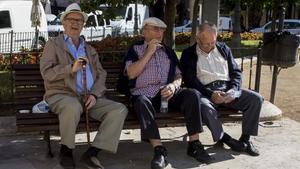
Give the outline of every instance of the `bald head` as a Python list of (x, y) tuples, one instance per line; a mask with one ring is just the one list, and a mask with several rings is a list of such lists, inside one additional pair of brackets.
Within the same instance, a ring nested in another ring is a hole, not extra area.
[(217, 29), (215, 25), (213, 24), (208, 23), (204, 23), (198, 26), (197, 39), (197, 43), (201, 50), (207, 53), (214, 49), (217, 38)]
[(215, 24), (207, 23), (202, 23), (204, 24), (200, 24), (198, 27), (198, 30), (197, 35), (199, 35), (203, 33), (208, 34), (206, 33), (213, 34), (217, 35), (217, 28)]

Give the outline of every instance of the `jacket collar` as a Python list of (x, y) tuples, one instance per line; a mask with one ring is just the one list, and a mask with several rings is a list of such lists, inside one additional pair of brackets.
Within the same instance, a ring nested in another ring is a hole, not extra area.
[[(64, 34), (60, 34), (55, 40), (56, 45), (61, 48), (65, 51), (71, 56), (72, 56), (71, 53), (68, 48), (65, 42), (64, 38)], [(90, 56), (91, 55), (90, 51), (92, 51), (87, 49), (86, 52), (87, 56)], [(86, 42), (83, 43), (85, 43), (85, 47), (88, 48), (90, 48), (89, 44), (88, 46)]]

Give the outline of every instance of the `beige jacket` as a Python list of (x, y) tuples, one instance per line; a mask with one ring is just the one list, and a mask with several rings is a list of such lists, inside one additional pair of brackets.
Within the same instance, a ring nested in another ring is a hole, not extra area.
[[(63, 34), (53, 39), (50, 39), (46, 44), (40, 63), (40, 69), (42, 76), (44, 80), (45, 92), (44, 99), (47, 101), (48, 98), (56, 94), (66, 94), (72, 96), (79, 96), (76, 91), (76, 73), (72, 75), (71, 68), (72, 64), (74, 61), (74, 59), (68, 50), (67, 46), (64, 41)], [(94, 80), (94, 84), (92, 88), (90, 93), (95, 95), (98, 97), (102, 97), (106, 89), (105, 84), (106, 77), (107, 73), (106, 72), (99, 61), (99, 57), (94, 48), (87, 44), (85, 44), (87, 57), (89, 61), (92, 74)]]

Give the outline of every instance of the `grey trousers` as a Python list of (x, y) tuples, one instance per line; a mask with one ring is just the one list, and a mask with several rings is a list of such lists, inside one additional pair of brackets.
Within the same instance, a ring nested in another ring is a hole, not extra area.
[[(120, 136), (126, 116), (128, 111), (125, 105), (109, 100), (105, 98), (98, 98), (96, 103), (89, 111), (89, 115), (93, 118), (102, 122), (100, 126), (92, 144), (92, 146), (108, 151), (115, 153), (117, 150), (118, 145)], [(81, 104), (78, 98), (66, 95), (61, 94), (57, 94), (47, 99), (48, 105), (49, 103), (50, 110), (58, 114), (59, 120), (59, 127), (61, 138), (61, 143), (67, 146), (72, 149), (75, 148), (75, 137), (77, 126), (79, 122), (81, 114), (83, 113), (83, 109)]]
[[(255, 136), (258, 134), (258, 130), (259, 116), (261, 111), (262, 105), (264, 99), (263, 98), (260, 94), (250, 90), (245, 89), (241, 89), (242, 92), (240, 97), (237, 99), (228, 104), (222, 104), (220, 105), (226, 107), (241, 111), (243, 112), (242, 129), (242, 134), (252, 135)], [(218, 141), (219, 140), (221, 135), (222, 129), (220, 129), (220, 125), (219, 122), (216, 123), (215, 119), (207, 118), (204, 117), (214, 117), (212, 116), (204, 116), (203, 121), (211, 131), (214, 141)], [(201, 100), (201, 113), (205, 112), (211, 114), (218, 114), (218, 113), (215, 108), (213, 103), (208, 99), (206, 97), (202, 97)]]

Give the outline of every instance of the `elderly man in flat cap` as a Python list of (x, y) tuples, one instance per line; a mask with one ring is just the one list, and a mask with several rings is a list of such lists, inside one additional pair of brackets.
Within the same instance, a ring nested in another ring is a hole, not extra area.
[(105, 84), (106, 76), (106, 72), (102, 67), (95, 49), (88, 45), (80, 35), (82, 29), (84, 24), (87, 19), (87, 14), (83, 13), (78, 4), (74, 3), (67, 7), (61, 18), (64, 28), (64, 33), (56, 38), (49, 40), (46, 45), (41, 59), (40, 66), (41, 73), (44, 80), (46, 92), (44, 96), (49, 105), (51, 111), (57, 113), (59, 118), (59, 127), (61, 138), (60, 163), (64, 168), (75, 168), (72, 151), (75, 147), (75, 137), (76, 129), (83, 111), (83, 107), (81, 103), (84, 90), (82, 77), (83, 73), (82, 69), (83, 61), (78, 58), (83, 57), (86, 62), (86, 74), (88, 95), (83, 105), (89, 110), (89, 116), (102, 122), (101, 123), (99, 130), (94, 139), (92, 146), (85, 152), (81, 158), (81, 162), (89, 168), (103, 168), (96, 156), (100, 150), (104, 150), (112, 152), (116, 152), (120, 135), (127, 112), (127, 108), (122, 104), (107, 99), (103, 97), (106, 89)]
[(155, 119), (156, 114), (160, 113), (161, 99), (165, 97), (168, 101), (169, 109), (181, 111), (184, 115), (186, 122), (187, 129), (189, 137), (187, 152), (188, 155), (203, 163), (208, 163), (211, 159), (209, 155), (208, 156), (199, 140), (199, 133), (203, 131), (202, 124), (202, 118), (207, 118), (210, 114), (201, 114), (200, 105), (200, 93), (194, 89), (181, 89), (181, 73), (178, 67), (178, 60), (174, 51), (163, 43), (163, 35), (166, 28), (166, 24), (158, 18), (150, 17), (143, 22), (143, 31), (144, 41), (141, 41), (133, 45), (129, 50), (125, 59), (125, 68), (124, 72), (128, 77), (131, 88), (130, 89), (133, 101), (134, 108), (140, 122), (142, 140), (150, 143), (154, 149), (154, 156), (151, 162), (151, 169), (164, 169), (168, 163), (167, 160), (167, 150), (162, 144), (159, 131)]

